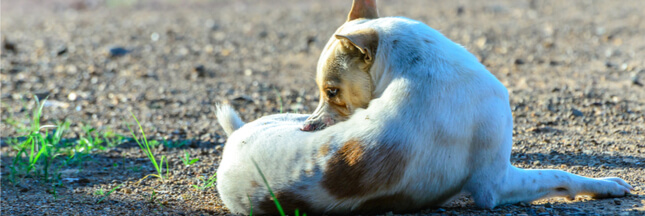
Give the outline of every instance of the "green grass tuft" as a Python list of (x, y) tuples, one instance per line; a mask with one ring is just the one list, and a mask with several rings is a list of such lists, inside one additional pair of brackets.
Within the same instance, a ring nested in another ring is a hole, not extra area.
[[(133, 138), (139, 146), (140, 148), (146, 155), (150, 160), (158, 174), (150, 174), (149, 176), (157, 177), (162, 181), (164, 181), (163, 168), (164, 161), (166, 157), (162, 155), (158, 163), (156, 158), (152, 151), (150, 147), (151, 146), (140, 123), (136, 117), (133, 113), (130, 113), (139, 127), (142, 139), (141, 140), (135, 135), (134, 130), (133, 131), (128, 123), (127, 126), (131, 133)], [(166, 160), (166, 176), (168, 173), (168, 163)], [(148, 176), (144, 177), (145, 178)]]
[(184, 157), (180, 157), (181, 161), (183, 162), (185, 166), (189, 166), (199, 161), (199, 158), (190, 159), (190, 154), (186, 151), (184, 151)]
[(206, 190), (204, 189), (208, 188), (213, 187), (217, 179), (216, 178), (216, 173), (215, 173), (207, 179), (205, 179), (201, 176), (198, 178), (202, 181), (201, 185), (192, 185), (192, 187), (193, 187), (200, 190)]

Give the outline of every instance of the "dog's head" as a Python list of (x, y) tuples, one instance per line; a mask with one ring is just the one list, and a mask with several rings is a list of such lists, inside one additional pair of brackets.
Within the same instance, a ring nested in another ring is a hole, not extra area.
[[(343, 30), (343, 24), (331, 38), (322, 52), (318, 62), (316, 80), (320, 93), (320, 101), (316, 110), (306, 121), (302, 131), (315, 131), (345, 120), (358, 108), (366, 108), (373, 96), (374, 84), (369, 72), (374, 62), (379, 40), (377, 32), (373, 29), (365, 28), (348, 32)], [(375, 0), (355, 0), (348, 16), (347, 22), (359, 19), (378, 19), (378, 12), (376, 7)]]

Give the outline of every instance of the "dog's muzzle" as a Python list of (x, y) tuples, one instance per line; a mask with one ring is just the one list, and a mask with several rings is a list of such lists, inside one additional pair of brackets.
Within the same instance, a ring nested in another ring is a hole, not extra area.
[(311, 115), (305, 122), (301, 129), (303, 131), (314, 131), (321, 130), (325, 128), (334, 124), (335, 122), (330, 116), (326, 115), (319, 116)]

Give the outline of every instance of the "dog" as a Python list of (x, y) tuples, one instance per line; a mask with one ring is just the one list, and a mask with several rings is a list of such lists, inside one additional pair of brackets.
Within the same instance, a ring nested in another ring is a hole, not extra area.
[(245, 124), (229, 105), (218, 105), (216, 115), (229, 137), (217, 173), (217, 189), (225, 206), (233, 213), (278, 214), (273, 196), (287, 214), (297, 210), (311, 214), (367, 214), (389, 212), (410, 212), (441, 205), (461, 194), (470, 194), (477, 207), (490, 209), (500, 205), (527, 202), (549, 197), (564, 197), (572, 199), (579, 195), (588, 195), (597, 198), (626, 196), (633, 188), (621, 178), (589, 178), (558, 170), (520, 169), (510, 164), (513, 122), (507, 89), (467, 50), (421, 22), (401, 17), (379, 17), (375, 2), (371, 0), (355, 0), (347, 20), (332, 36), (322, 52), (317, 67), (316, 81), (321, 93), (319, 105), (313, 115), (293, 114), (270, 115)]

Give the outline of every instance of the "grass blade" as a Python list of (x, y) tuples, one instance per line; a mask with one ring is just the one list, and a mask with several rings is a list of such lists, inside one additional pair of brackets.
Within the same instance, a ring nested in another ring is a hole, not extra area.
[(108, 192), (107, 193), (107, 194), (97, 201), (97, 204), (101, 203), (105, 198), (106, 198), (113, 192), (117, 189), (121, 187), (122, 186), (124, 185), (122, 184), (121, 184), (117, 186), (112, 189)]
[(277, 198), (274, 194), (268, 183), (268, 182), (262, 172), (257, 163), (253, 158), (252, 160), (255, 166), (262, 178), (270, 193), (271, 197), (272, 197), (281, 216), (285, 216), (285, 214)]
[[(138, 126), (140, 130), (142, 138), (141, 142), (129, 125), (128, 123), (127, 126), (131, 133), (134, 139), (137, 143), (142, 151), (144, 152), (151, 162), (157, 172), (157, 175), (152, 175), (159, 177), (162, 181), (164, 180), (163, 175), (163, 166), (165, 158), (165, 156), (162, 156), (158, 164), (155, 158), (155, 157), (150, 148), (150, 145), (148, 141), (144, 131), (140, 123), (134, 114), (131, 111), (131, 114)], [(166, 173), (168, 176), (168, 168), (167, 159), (166, 162)]]
[(247, 197), (249, 201), (250, 207), (250, 211), (249, 216), (252, 216), (253, 214), (253, 206), (252, 202), (250, 198), (251, 197), (247, 195)]

